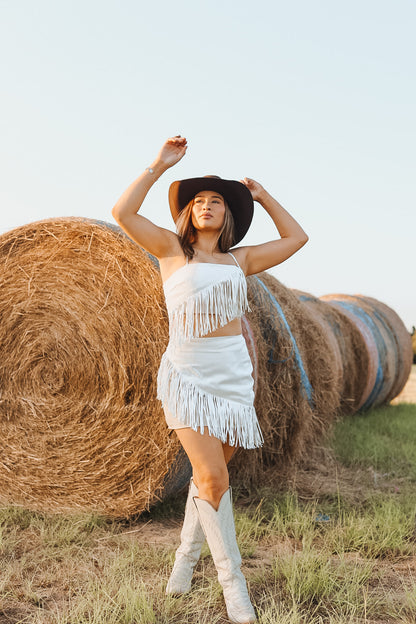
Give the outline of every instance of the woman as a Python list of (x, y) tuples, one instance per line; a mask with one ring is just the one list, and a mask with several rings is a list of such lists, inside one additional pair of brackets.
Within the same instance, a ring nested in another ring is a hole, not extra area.
[[(158, 397), (162, 402), (168, 427), (174, 429), (190, 460), (193, 472), (186, 505), (180, 545), (176, 553), (174, 566), (166, 590), (167, 594), (181, 594), (189, 591), (194, 567), (206, 536), (223, 590), (229, 619), (234, 623), (245, 624), (256, 620), (241, 568), (241, 558), (236, 541), (227, 465), (237, 447), (254, 448), (262, 445), (262, 437), (253, 405), (254, 397), (251, 363), (242, 333), (241, 316), (248, 310), (246, 276), (266, 270), (286, 260), (306, 243), (308, 238), (302, 228), (260, 184), (248, 177), (240, 182), (208, 176), (174, 182), (169, 189), (169, 202), (177, 233), (161, 228), (137, 213), (151, 187), (164, 172), (182, 159), (187, 149), (187, 139), (177, 136), (166, 140), (154, 162), (126, 190), (113, 208), (113, 217), (133, 240), (158, 258), (169, 317), (170, 339), (158, 372)], [(251, 224), (254, 199), (269, 213), (281, 238), (260, 245), (231, 248), (241, 241)]]

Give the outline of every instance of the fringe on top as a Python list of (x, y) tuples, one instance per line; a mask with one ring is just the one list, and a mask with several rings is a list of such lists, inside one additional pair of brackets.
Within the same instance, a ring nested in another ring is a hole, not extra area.
[[(172, 297), (165, 293), (168, 310), (170, 339), (175, 341), (186, 340), (202, 337), (233, 320), (242, 316), (246, 311), (250, 311), (247, 296), (247, 285), (245, 276), (242, 270), (232, 265), (222, 265), (236, 270), (230, 272), (226, 278), (215, 282), (188, 296), (176, 306), (172, 306)], [(204, 266), (204, 262), (197, 265)]]

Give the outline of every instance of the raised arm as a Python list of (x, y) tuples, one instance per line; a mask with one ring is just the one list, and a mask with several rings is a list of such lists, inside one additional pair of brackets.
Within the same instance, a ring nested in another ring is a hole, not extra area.
[(177, 236), (171, 231), (156, 225), (144, 216), (137, 214), (149, 190), (160, 176), (169, 168), (176, 164), (186, 154), (187, 142), (184, 137), (176, 136), (167, 140), (152, 163), (124, 192), (116, 203), (112, 210), (113, 217), (122, 228), (131, 238), (148, 251), (159, 258), (169, 255), (177, 245)]
[(240, 182), (244, 183), (251, 192), (254, 200), (261, 204), (271, 217), (280, 235), (280, 239), (253, 246), (242, 247), (240, 252), (246, 275), (254, 274), (268, 269), (283, 262), (301, 248), (308, 240), (308, 236), (296, 220), (283, 208), (279, 202), (275, 199), (257, 182), (249, 178), (245, 178)]

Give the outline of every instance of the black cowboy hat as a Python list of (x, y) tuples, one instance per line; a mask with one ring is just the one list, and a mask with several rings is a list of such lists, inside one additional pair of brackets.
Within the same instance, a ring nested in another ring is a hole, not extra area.
[(243, 183), (233, 180), (226, 180), (217, 176), (210, 175), (199, 177), (176, 181), (171, 184), (169, 190), (169, 202), (172, 215), (175, 222), (182, 209), (201, 191), (215, 191), (222, 195), (227, 203), (232, 213), (234, 220), (234, 245), (243, 239), (249, 228), (252, 220), (254, 209), (254, 202), (250, 191)]

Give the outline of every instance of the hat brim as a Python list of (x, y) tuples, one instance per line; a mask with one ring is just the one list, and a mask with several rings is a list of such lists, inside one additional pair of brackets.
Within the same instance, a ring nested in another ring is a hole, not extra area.
[(238, 243), (243, 239), (249, 228), (253, 217), (254, 207), (254, 203), (251, 193), (247, 187), (240, 182), (233, 180), (227, 180), (220, 178), (207, 176), (176, 181), (172, 183), (169, 189), (169, 203), (172, 216), (175, 222), (180, 213), (190, 201), (194, 198), (196, 194), (202, 191), (215, 191), (222, 195), (227, 203), (233, 215), (235, 227), (234, 245)]

